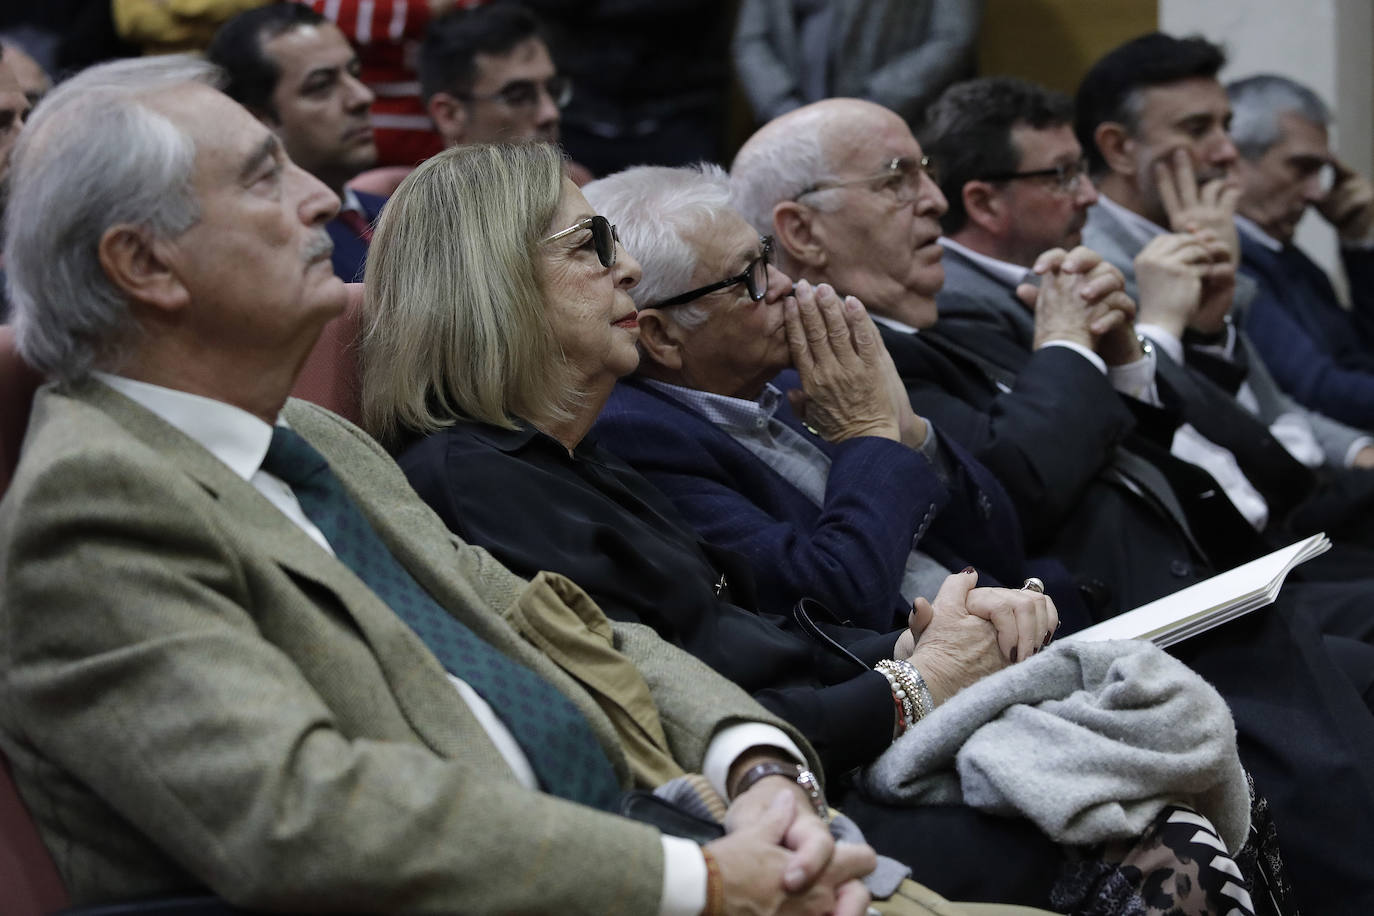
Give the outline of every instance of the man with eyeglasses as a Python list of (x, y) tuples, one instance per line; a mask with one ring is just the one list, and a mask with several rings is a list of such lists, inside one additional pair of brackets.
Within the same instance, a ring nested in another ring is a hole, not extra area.
[[(1130, 307), (1120, 296), (1120, 276), (1080, 254), (1081, 275), (1065, 274), (1045, 284), (1042, 308), (1065, 316), (1044, 338), (1071, 346), (1046, 346), (1032, 356), (1023, 380), (1003, 371), (995, 383), (985, 372), (988, 354), (997, 352), (996, 335), (955, 348), (929, 329), (936, 325), (936, 299), (947, 277), (938, 241), (947, 201), (937, 185), (921, 170), (922, 149), (899, 116), (879, 106), (855, 100), (831, 100), (810, 105), (773, 121), (750, 138), (733, 164), (732, 177), (737, 200), (756, 228), (772, 227), (785, 271), (858, 296), (873, 315), (917, 413), (967, 448), (996, 475), (1017, 506), (1020, 530), (1031, 552), (1053, 553), (1068, 562), (1093, 613), (1101, 615), (1123, 611), (1194, 582), (1209, 573), (1181, 512), (1155, 511), (1155, 502), (1122, 483), (1119, 491), (1097, 477), (1132, 424), (1129, 412), (1119, 405), (1102, 369), (1094, 365), (1092, 320), (1114, 326)], [(1091, 536), (1139, 513), (1137, 538), (1150, 547), (1126, 562), (1109, 539)], [(1065, 526), (1088, 491), (1101, 488), (1104, 507), (1092, 516), (1102, 527), (1078, 532)], [(1148, 469), (1142, 475), (1164, 492), (1169, 486)], [(1083, 398), (1064, 400), (1063, 390), (1082, 390)]]
[[(1065, 561), (1095, 615), (1103, 618), (1178, 589), (1262, 551), (1255, 532), (1225, 499), (1209, 474), (1170, 455), (1166, 444), (1177, 420), (1147, 405), (1127, 405), (1079, 346), (1028, 346), (983, 325), (955, 339), (937, 321), (936, 295), (958, 269), (950, 248), (938, 273), (914, 269), (945, 212), (945, 196), (968, 203), (956, 178), (941, 178), (948, 196), (932, 183), (890, 183), (891, 158), (919, 159), (923, 150), (895, 114), (858, 100), (831, 100), (804, 107), (767, 124), (744, 145), (731, 168), (735, 199), (757, 231), (772, 231), (782, 269), (860, 297), (874, 316), (916, 410), (944, 439), (965, 447), (998, 478), (1016, 505), (1028, 551), (1044, 551)], [(1300, 597), (1291, 579), (1276, 607), (1174, 646), (1171, 651), (1214, 684), (1232, 707), (1243, 760), (1269, 801), (1298, 892), (1315, 912), (1359, 912), (1371, 893), (1365, 862), (1329, 847), (1327, 823), (1342, 822), (1341, 833), (1368, 829), (1359, 811), (1374, 800), (1365, 782), (1362, 752), (1338, 747), (1370, 732), (1369, 711), (1346, 675), (1368, 688), (1368, 646), (1347, 639), (1323, 638), (1304, 611), (1335, 600), (1330, 583), (1317, 583)], [(1039, 194), (1054, 231), (1070, 236), (1077, 227), (1070, 192), (1088, 196), (1075, 164), (1079, 151), (1029, 143), (969, 178), (1056, 168), (1055, 173), (983, 182), (1003, 220), (1020, 219), (1030, 231), (1034, 214), (1023, 209)], [(1034, 316), (1060, 315), (1057, 329), (1040, 328), (1043, 340), (1109, 333), (1096, 319), (1129, 317), (1132, 307), (1119, 299), (1121, 277), (1083, 249), (1041, 274)], [(925, 147), (944, 174), (963, 168), (954, 156), (941, 162), (940, 153), (957, 147), (981, 155), (1038, 106), (1021, 103), (993, 135), (971, 130), (947, 141), (932, 129), (924, 132)], [(1367, 609), (1366, 595), (1340, 583), (1348, 610)], [(1013, 279), (990, 288), (1003, 301), (1013, 297)], [(1009, 213), (1002, 194), (1017, 194), (1017, 211)], [(1082, 291), (1103, 295), (1096, 305)], [(1316, 787), (1340, 779), (1342, 788)]]
[[(1341, 421), (1366, 429), (1374, 428), (1374, 246), (1370, 245), (1374, 219), (1374, 185), (1339, 160), (1329, 147), (1330, 108), (1310, 89), (1287, 78), (1270, 74), (1247, 78), (1226, 86), (1233, 112), (1231, 134), (1239, 154), (1235, 171), (1241, 187), (1237, 218), (1242, 257), (1239, 270), (1257, 283), (1257, 294), (1244, 315), (1244, 329), (1281, 387), (1302, 404)], [(1352, 307), (1343, 307), (1325, 271), (1294, 244), (1294, 233), (1302, 216), (1312, 208), (1338, 232)]]
[(277, 3), (244, 12), (221, 26), (207, 51), (207, 57), (228, 75), (225, 93), (249, 110), (278, 136), (291, 160), (326, 184), (338, 196), (342, 207), (326, 228), (334, 245), (332, 261), (336, 275), (347, 282), (361, 279), (373, 225), (386, 199), (346, 187), (347, 181), (376, 163), (378, 153), (368, 115), (375, 96), (361, 81), (358, 56), (339, 28), (308, 7), (295, 3)]
[[(558, 143), (561, 112), (572, 99), (572, 81), (557, 71), (535, 15), (518, 5), (494, 4), (448, 13), (431, 23), (421, 46), (418, 69), (424, 103), (446, 146), (461, 144), (540, 141)], [(580, 185), (592, 177), (582, 166), (572, 163), (572, 178)]]
[[(943, 442), (900, 394), (900, 384), (866, 317), (853, 343), (848, 327), (834, 329), (839, 363), (806, 362), (790, 342), (784, 318), (790, 300), (836, 315), (862, 306), (844, 303), (828, 285), (793, 287), (787, 276), (769, 263), (774, 240), (760, 236), (729, 207), (729, 179), (720, 171), (639, 167), (588, 185), (589, 203), (618, 222), (630, 245), (652, 266), (631, 293), (639, 307), (641, 361), (636, 375), (617, 386), (596, 428), (601, 440), (667, 492), (702, 538), (752, 559), (761, 606), (785, 614), (802, 597), (814, 597), (857, 625), (882, 631), (905, 622), (913, 598), (933, 595), (948, 575), (975, 561), (988, 582), (1019, 583), (1029, 575), (1014, 534), (1014, 519), (1004, 496), (986, 471)], [(1058, 566), (1043, 573), (1053, 594), (1068, 582)], [(1071, 593), (1062, 606), (1071, 615), (1078, 604)], [(790, 404), (782, 391), (800, 385)], [(799, 374), (774, 379), (793, 365)]]

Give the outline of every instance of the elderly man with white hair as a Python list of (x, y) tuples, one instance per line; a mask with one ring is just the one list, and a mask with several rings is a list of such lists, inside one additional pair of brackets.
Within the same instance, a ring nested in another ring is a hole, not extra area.
[[(573, 582), (546, 572), (524, 581), (447, 531), (376, 443), (336, 415), (286, 397), (322, 326), (345, 307), (345, 285), (332, 273), (326, 225), (340, 206), (334, 192), (287, 159), (280, 139), (217, 89), (217, 70), (190, 57), (115, 62), (81, 73), (46, 97), (17, 149), (6, 245), (21, 356), (55, 381), (37, 393), (22, 458), (0, 508), (0, 668), (5, 684), (0, 743), (74, 902), (86, 904), (209, 889), (236, 905), (271, 912), (863, 913), (868, 895), (856, 879), (875, 866), (871, 848), (834, 842), (814, 808), (820, 787), (802, 736), (708, 669), (639, 626), (611, 624)], [(730, 805), (725, 835), (696, 841), (617, 814), (621, 793), (666, 766), (700, 773)]]
[[(860, 297), (882, 327), (908, 389), (935, 389), (941, 403), (940, 430), (983, 457), (1016, 499), (1028, 531), (1052, 548), (1084, 583), (1122, 596), (1150, 588), (1167, 590), (1211, 571), (1197, 544), (1203, 533), (1190, 526), (1198, 508), (1171, 484), (1185, 469), (1173, 464), (1164, 447), (1117, 457), (1112, 450), (1121, 437), (1101, 441), (1081, 435), (1073, 420), (1092, 408), (1089, 399), (1117, 397), (1102, 376), (1069, 347), (1043, 348), (1034, 357), (1045, 379), (1026, 371), (994, 381), (977, 349), (952, 347), (940, 337), (934, 300), (944, 278), (936, 239), (945, 202), (921, 174), (924, 152), (903, 121), (891, 112), (861, 100), (835, 99), (801, 108), (762, 127), (742, 148), (731, 171), (741, 209), (759, 231), (774, 232), (782, 265), (802, 277)], [(1336, 883), (1353, 899), (1369, 900), (1369, 870), (1354, 857), (1333, 854), (1321, 840), (1338, 821), (1346, 831), (1365, 832), (1374, 798), (1366, 761), (1374, 720), (1335, 662), (1311, 620), (1283, 597), (1275, 607), (1179, 644), (1170, 650), (1214, 684), (1231, 705), (1240, 739), (1241, 757), (1271, 804), (1285, 856), (1301, 895), (1330, 905)], [(1078, 364), (1086, 381), (1074, 388), (1051, 385), (1049, 360)], [(1036, 497), (1033, 489), (1078, 462), (1079, 481), (1073, 488)], [(1060, 286), (1063, 261), (1042, 276), (1037, 315)], [(1069, 257), (1095, 264), (1098, 258), (1080, 250)], [(1098, 316), (1083, 307), (1078, 322), (1089, 323)], [(985, 347), (1006, 346), (992, 333)], [(1077, 453), (1098, 454), (1096, 466)], [(1102, 395), (1084, 395), (1090, 382)]]
[[(1361, 429), (1374, 429), (1374, 244), (1374, 187), (1367, 178), (1339, 160), (1329, 147), (1330, 109), (1307, 87), (1280, 75), (1263, 74), (1233, 82), (1226, 87), (1233, 114), (1230, 133), (1239, 155), (1234, 172), (1242, 187), (1236, 217), (1241, 249), (1240, 271), (1255, 280), (1258, 289), (1243, 316), (1245, 330), (1278, 384), (1301, 404)], [(1334, 228), (1341, 242), (1341, 260), (1349, 285), (1351, 308), (1344, 307), (1325, 271), (1293, 243), (1297, 224), (1312, 209)]]
[[(589, 201), (619, 221), (628, 243), (655, 266), (631, 292), (639, 308), (641, 362), (636, 376), (616, 388), (599, 424), (603, 437), (680, 504), (691, 524), (707, 539), (753, 559), (765, 606), (786, 607), (809, 595), (859, 624), (883, 630), (904, 621), (914, 597), (931, 597), (946, 575), (972, 563), (988, 583), (1018, 584), (1031, 573), (1018, 540), (1015, 514), (995, 479), (912, 410), (875, 329), (857, 298), (841, 299), (830, 285), (794, 284), (771, 263), (774, 240), (758, 235), (732, 207), (728, 176), (715, 166), (696, 169), (635, 168), (589, 185)], [(1077, 599), (1056, 563), (1042, 571), (1056, 600), (1077, 609)], [(774, 377), (791, 365), (799, 371), (773, 385)]]
[[(841, 299), (829, 285), (797, 284), (769, 263), (772, 240), (760, 237), (733, 208), (729, 178), (714, 165), (691, 169), (639, 167), (590, 183), (584, 190), (592, 206), (617, 224), (627, 246), (644, 266), (643, 279), (629, 291), (638, 306), (641, 358), (638, 372), (617, 385), (592, 432), (663, 491), (706, 540), (742, 554), (752, 565), (763, 606), (788, 607), (804, 597), (818, 598), (844, 620), (886, 626), (909, 611), (912, 597), (926, 594), (923, 579), (972, 563), (982, 584), (1021, 584), (1032, 571), (1044, 577), (1062, 616), (1067, 602), (1084, 618), (1062, 567), (1051, 560), (1028, 565), (1017, 536), (1018, 522), (1001, 488), (986, 470), (912, 411), (876, 331), (856, 298)], [(965, 809), (926, 811), (909, 828), (888, 808), (855, 791), (844, 794), (842, 803), (878, 850), (921, 866), (918, 875), (948, 897), (1041, 902), (1055, 880), (1054, 853), (1023, 824), (986, 820)], [(970, 634), (924, 672), (937, 703), (1019, 656), (997, 659)], [(799, 371), (774, 380), (790, 364)]]

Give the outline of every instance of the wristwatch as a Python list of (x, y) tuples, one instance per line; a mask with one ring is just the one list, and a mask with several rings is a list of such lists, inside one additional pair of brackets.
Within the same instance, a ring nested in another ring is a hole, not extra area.
[(829, 811), (820, 782), (813, 772), (800, 764), (768, 761), (756, 765), (747, 770), (735, 787), (734, 795), (738, 797), (763, 778), (778, 775), (791, 779), (799, 785), (807, 795), (816, 814), (824, 822), (829, 822)]

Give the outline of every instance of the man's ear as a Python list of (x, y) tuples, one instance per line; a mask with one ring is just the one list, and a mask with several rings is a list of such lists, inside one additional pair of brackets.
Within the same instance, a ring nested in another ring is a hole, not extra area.
[(112, 283), (132, 300), (164, 313), (167, 317), (186, 308), (190, 302), (190, 293), (173, 270), (170, 261), (168, 244), (151, 237), (146, 229), (128, 224), (118, 224), (105, 230), (98, 243), (98, 257), (103, 270)]
[(1010, 214), (1008, 204), (991, 183), (978, 180), (973, 180), (965, 183), (961, 191), (962, 200), (968, 221), (989, 233), (1001, 235)]
[(639, 344), (644, 356), (660, 366), (676, 372), (680, 371), (683, 363), (681, 337), (681, 329), (672, 321), (666, 318), (660, 310), (646, 307), (638, 312)]
[(467, 131), (468, 107), (463, 101), (446, 92), (437, 92), (426, 102), (426, 109), (436, 128), (447, 146), (459, 145), (464, 142)]
[(775, 242), (797, 268), (796, 275), (807, 276), (825, 267), (828, 262), (828, 251), (825, 241), (824, 228), (816, 218), (817, 212), (795, 201), (785, 200), (775, 205), (773, 212), (773, 222)]
[(1128, 176), (1134, 176), (1136, 171), (1135, 153), (1135, 143), (1126, 127), (1118, 122), (1107, 121), (1100, 124), (1095, 128), (1093, 136), (1100, 152), (1107, 165), (1112, 172)]

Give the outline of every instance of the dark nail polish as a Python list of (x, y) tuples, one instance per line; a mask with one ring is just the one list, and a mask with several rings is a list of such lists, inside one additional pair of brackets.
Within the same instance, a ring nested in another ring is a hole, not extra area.
[(1010, 653), (1010, 661), (1015, 664), (1018, 660), (1018, 648), (1014, 646)]
[(971, 566), (966, 566), (960, 573), (965, 574), (976, 573), (976, 569)]
[(1051, 641), (1053, 635), (1053, 631), (1047, 631), (1047, 632), (1042, 643), (1042, 647), (1048, 646)]

